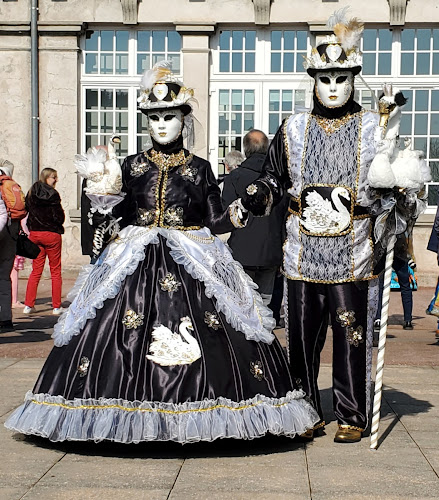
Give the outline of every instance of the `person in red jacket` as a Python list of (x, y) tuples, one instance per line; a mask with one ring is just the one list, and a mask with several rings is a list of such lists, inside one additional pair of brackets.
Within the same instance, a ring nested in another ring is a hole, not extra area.
[(29, 277), (26, 292), (23, 314), (30, 314), (36, 311), (34, 307), (38, 286), (44, 267), (47, 255), (49, 262), (52, 284), (52, 306), (54, 315), (60, 315), (63, 311), (61, 304), (62, 278), (61, 273), (61, 256), (62, 240), (61, 236), (64, 232), (63, 224), (65, 219), (65, 215), (61, 203), (60, 195), (55, 188), (58, 179), (57, 171), (51, 168), (44, 168), (40, 174), (40, 180), (33, 184), (26, 197), (26, 207), (29, 213), (27, 224), (30, 231), (29, 239), (40, 246), (41, 252), (33, 262), (32, 271)]

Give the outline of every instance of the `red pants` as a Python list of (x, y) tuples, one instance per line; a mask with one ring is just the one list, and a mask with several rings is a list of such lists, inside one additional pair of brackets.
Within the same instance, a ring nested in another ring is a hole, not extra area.
[(62, 239), (60, 234), (46, 231), (30, 231), (29, 239), (40, 246), (41, 251), (37, 258), (33, 260), (32, 271), (28, 280), (25, 299), (25, 305), (30, 307), (34, 306), (36, 298), (38, 285), (43, 271), (47, 254), (49, 262), (52, 284), (52, 308), (61, 308), (62, 279), (61, 272), (61, 257)]

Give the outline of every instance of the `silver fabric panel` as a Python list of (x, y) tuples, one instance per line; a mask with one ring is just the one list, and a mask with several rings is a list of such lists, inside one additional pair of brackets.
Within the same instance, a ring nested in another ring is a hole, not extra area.
[(287, 191), (293, 198), (298, 198), (302, 189), (302, 181), (301, 172), (304, 144), (305, 133), (307, 124), (310, 117), (310, 113), (298, 113), (300, 114), (291, 115), (286, 124), (286, 135), (289, 154), (289, 175), (293, 186)]
[(372, 273), (372, 249), (370, 237), (371, 225), (370, 219), (353, 220), (354, 233), (353, 254), (355, 264), (354, 275), (355, 279), (361, 279), (370, 276)]
[(284, 270), (289, 277), (296, 278), (300, 277), (298, 269), (299, 254), (301, 249), (301, 244), (299, 234), (299, 218), (292, 214), (287, 220), (286, 226), (287, 236), (287, 240), (284, 247)]

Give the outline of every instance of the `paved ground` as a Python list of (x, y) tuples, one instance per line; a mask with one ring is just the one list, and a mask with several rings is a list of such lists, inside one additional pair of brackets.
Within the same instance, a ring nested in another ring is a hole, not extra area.
[[(0, 500), (25, 499), (121, 499), (127, 497), (146, 499), (250, 499), (254, 500), (299, 499), (431, 499), (439, 497), (439, 344), (434, 340), (435, 318), (425, 315), (425, 309), (433, 293), (432, 289), (424, 288), (415, 293), (414, 331), (402, 331), (400, 295), (392, 292), (387, 348), (379, 451), (369, 451), (369, 438), (350, 445), (332, 443), (336, 426), (331, 408), (330, 376), (331, 346), (330, 334), (324, 351), (320, 382), (327, 421), (326, 435), (306, 445), (284, 438), (269, 437), (249, 442), (230, 440), (181, 446), (167, 443), (131, 445), (116, 445), (109, 443), (69, 443), (57, 444), (9, 432), (2, 425), (11, 411), (22, 402), (25, 392), (31, 388), (52, 345), (50, 335), (56, 318), (50, 316), (50, 281), (41, 282), (37, 307), (38, 313), (29, 318), (17, 311), (14, 315), (17, 331), (0, 335), (0, 441), (1, 445), (0, 480)], [(67, 291), (73, 280), (66, 279), (64, 287)], [(283, 331), (277, 330), (282, 341)], [(26, 285), (22, 279), (20, 290)]]

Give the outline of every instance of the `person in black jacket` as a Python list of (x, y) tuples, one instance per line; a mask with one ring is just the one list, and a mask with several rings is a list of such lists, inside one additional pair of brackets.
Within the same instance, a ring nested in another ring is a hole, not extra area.
[[(246, 272), (258, 286), (265, 305), (270, 304), (276, 274), (282, 260), (283, 228), (287, 208), (285, 203), (280, 202), (273, 210), (270, 216), (261, 218), (250, 215), (246, 228), (234, 229), (228, 241), (235, 259), (242, 264)], [(243, 143), (246, 160), (238, 167), (229, 173), (225, 178), (222, 196), (224, 204), (228, 205), (235, 200), (242, 197), (246, 187), (257, 179), (261, 173), (269, 142), (268, 138), (262, 131), (253, 129), (244, 136)]]
[(29, 239), (40, 246), (41, 251), (37, 258), (33, 260), (32, 270), (27, 285), (23, 314), (30, 314), (36, 311), (34, 307), (39, 282), (43, 271), (47, 254), (49, 262), (52, 284), (52, 306), (54, 315), (60, 315), (63, 311), (61, 304), (62, 283), (61, 268), (61, 254), (62, 240), (61, 236), (64, 232), (63, 224), (65, 219), (65, 215), (61, 203), (60, 195), (55, 188), (58, 179), (57, 171), (51, 168), (44, 168), (40, 174), (40, 180), (33, 184), (26, 197), (26, 207), (29, 213), (27, 223), (30, 232)]

